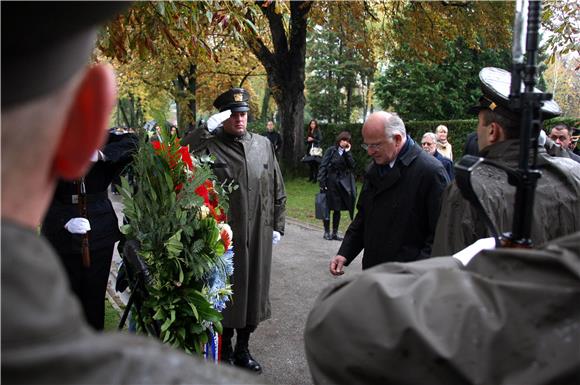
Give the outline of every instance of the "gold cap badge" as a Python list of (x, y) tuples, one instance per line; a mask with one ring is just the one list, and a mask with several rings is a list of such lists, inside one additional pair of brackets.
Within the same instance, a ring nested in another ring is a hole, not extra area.
[(243, 94), (241, 93), (234, 93), (233, 97), (235, 102), (242, 102), (243, 100)]

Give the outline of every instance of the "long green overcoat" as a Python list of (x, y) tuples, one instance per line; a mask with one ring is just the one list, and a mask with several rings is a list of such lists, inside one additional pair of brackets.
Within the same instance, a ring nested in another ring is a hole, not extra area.
[(190, 149), (195, 155), (210, 154), (215, 156), (214, 171), (220, 183), (234, 181), (239, 187), (229, 195), (228, 222), (233, 232), (234, 254), (234, 273), (231, 280), (233, 287), (233, 296), (223, 313), (224, 319), (222, 323), (225, 328), (240, 328), (250, 325), (257, 325), (271, 316), (271, 308), (269, 298), (270, 277), (272, 256), (272, 240), (273, 230), (284, 234), (286, 197), (283, 179), (271, 142), (263, 136), (247, 133), (239, 138), (223, 133), (219, 127), (215, 135), (198, 135), (196, 142), (192, 143)]

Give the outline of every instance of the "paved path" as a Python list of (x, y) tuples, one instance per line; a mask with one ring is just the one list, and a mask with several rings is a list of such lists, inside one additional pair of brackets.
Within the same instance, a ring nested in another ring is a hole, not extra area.
[[(328, 260), (337, 252), (340, 242), (323, 240), (322, 235), (322, 228), (305, 224), (288, 218), (286, 225), (286, 232), (280, 243), (274, 247), (270, 295), (272, 307), (272, 318), (260, 324), (250, 341), (250, 352), (262, 365), (264, 370), (262, 377), (273, 384), (299, 385), (312, 383), (304, 352), (303, 333), (306, 317), (321, 289), (341, 278), (334, 278), (328, 272)], [(360, 257), (346, 270), (346, 274), (354, 274), (361, 271)], [(122, 206), (119, 196), (110, 196), (120, 219)], [(116, 267), (114, 262), (111, 282), (115, 281)], [(114, 290), (109, 290), (109, 294), (114, 294)]]

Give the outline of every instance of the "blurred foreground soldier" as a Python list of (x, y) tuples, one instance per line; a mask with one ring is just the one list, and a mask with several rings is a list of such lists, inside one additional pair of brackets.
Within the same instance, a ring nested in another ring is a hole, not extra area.
[(369, 115), (362, 128), (363, 146), (373, 161), (367, 169), (363, 185), (357, 205), (357, 213), (346, 233), (337, 255), (330, 262), (329, 270), (332, 275), (343, 275), (344, 266), (348, 266), (364, 248), (362, 268), (366, 269), (381, 263), (394, 261), (405, 262), (428, 258), (431, 256), (431, 249), (435, 227), (439, 213), (441, 195), (449, 181), (442, 164), (433, 157), (427, 154), (407, 135), (404, 123), (396, 114), (380, 111)]
[[(272, 144), (263, 136), (250, 133), (246, 130), (249, 107), (249, 94), (243, 88), (233, 88), (222, 94), (214, 101), (214, 105), (220, 112), (208, 118), (208, 129), (213, 135), (193, 133), (188, 140), (196, 139), (190, 142), (191, 150), (197, 155), (209, 154), (215, 157), (214, 171), (219, 181), (225, 183), (235, 182), (239, 187), (229, 194), (229, 210), (227, 218), (233, 232), (234, 256), (234, 271), (231, 281), (233, 288), (233, 299), (223, 312), (223, 338), (221, 360), (260, 374), (262, 370), (261, 366), (249, 353), (249, 338), (260, 322), (270, 318), (271, 312), (269, 293), (273, 243), (277, 243), (284, 231), (286, 196), (281, 172), (278, 165)], [(230, 342), (236, 328), (236, 342), (234, 351)]]
[(478, 254), (463, 269), (455, 258), (444, 257), (409, 263), (391, 263), (379, 265), (354, 277), (348, 277), (327, 288), (319, 295), (307, 319), (304, 338), (307, 361), (315, 384), (579, 384), (580, 378), (580, 231), (572, 235), (549, 242), (537, 250), (513, 249), (484, 250)]
[[(104, 141), (111, 110), (115, 102), (114, 76), (110, 67), (104, 65), (86, 66), (95, 42), (97, 25), (127, 5), (123, 3), (28, 3), (2, 2), (2, 83), (1, 180), (2, 184), (1, 267), (1, 382), (8, 384), (74, 384), (251, 383), (256, 380), (233, 368), (218, 368), (165, 346), (159, 342), (135, 336), (95, 333), (85, 320), (80, 304), (70, 290), (64, 269), (50, 244), (36, 232), (52, 197), (59, 178), (72, 180), (80, 178), (88, 169), (92, 156)], [(23, 19), (28, 24), (24, 33), (12, 33), (21, 28)]]
[[(536, 246), (550, 240), (580, 230), (580, 168), (577, 163), (567, 158), (549, 156), (542, 146), (538, 146), (537, 166), (542, 175), (537, 184), (534, 205), (533, 221), (531, 228), (531, 239)], [(500, 69), (488, 67), (483, 69), (480, 73), (483, 95), (471, 111), (478, 115), (477, 137), (481, 156), (513, 169), (518, 167), (519, 148), (520, 116), (509, 109), (508, 99), (510, 79), (510, 73)], [(481, 216), (461, 194), (457, 184), (453, 183), (446, 190), (443, 196), (441, 210), (433, 245), (433, 256), (451, 255), (468, 246), (477, 240), (491, 235)], [(505, 172), (493, 167), (484, 165), (473, 172), (471, 178), (480, 188), (480, 199), (486, 212), (501, 234), (512, 229), (515, 187), (509, 184)], [(555, 101), (549, 101), (542, 108), (542, 118), (547, 119), (558, 115), (560, 110)]]
[[(110, 133), (107, 145), (93, 154), (90, 171), (84, 178), (73, 181), (60, 180), (57, 185), (53, 199), (42, 225), (42, 233), (57, 252), (67, 272), (71, 288), (80, 300), (86, 318), (90, 325), (97, 330), (104, 330), (105, 296), (113, 253), (114, 244), (122, 238), (118, 226), (118, 220), (107, 192), (108, 187), (130, 162), (138, 144), (138, 137), (133, 134), (121, 134)], [(84, 262), (82, 254), (88, 252), (88, 259)], [(84, 209), (86, 217), (78, 216)], [(82, 243), (86, 238), (86, 244)]]

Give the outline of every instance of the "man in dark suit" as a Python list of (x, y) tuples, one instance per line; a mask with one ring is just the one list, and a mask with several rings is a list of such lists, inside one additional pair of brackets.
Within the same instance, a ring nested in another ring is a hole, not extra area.
[(431, 257), (431, 246), (439, 212), (441, 195), (448, 182), (448, 177), (441, 163), (426, 153), (407, 135), (404, 123), (396, 114), (381, 111), (371, 114), (362, 127), (363, 146), (374, 162), (368, 167), (357, 207), (358, 211), (347, 231), (338, 253), (330, 262), (330, 274), (339, 275), (344, 273), (343, 267), (348, 265), (364, 248), (363, 270), (387, 261), (413, 261)]
[(439, 160), (444, 167), (449, 177), (450, 181), (454, 179), (454, 175), (453, 162), (448, 158), (442, 155), (437, 149), (437, 135), (431, 132), (428, 132), (423, 135), (421, 142), (421, 145), (424, 151), (433, 156), (438, 160)]

